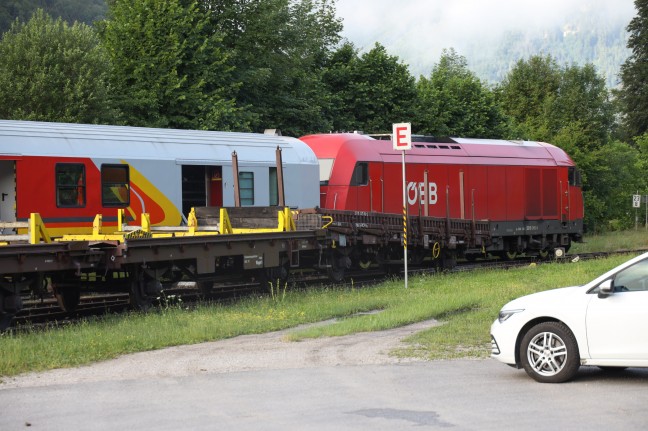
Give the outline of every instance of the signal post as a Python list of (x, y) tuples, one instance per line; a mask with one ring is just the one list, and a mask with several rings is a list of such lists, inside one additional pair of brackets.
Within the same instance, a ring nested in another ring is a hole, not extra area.
[(405, 151), (411, 149), (412, 142), (411, 137), (411, 123), (395, 123), (393, 126), (392, 141), (394, 150), (402, 151), (402, 171), (403, 193), (403, 236), (404, 258), (404, 276), (405, 288), (408, 289), (408, 264), (407, 241), (407, 189), (405, 159)]

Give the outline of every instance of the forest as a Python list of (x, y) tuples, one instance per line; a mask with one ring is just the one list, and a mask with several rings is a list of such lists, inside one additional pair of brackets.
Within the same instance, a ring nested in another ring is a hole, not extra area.
[(393, 122), (411, 122), (413, 133), (425, 135), (537, 140), (553, 143), (569, 152), (583, 175), (587, 230), (594, 232), (630, 228), (635, 221), (631, 198), (634, 193), (648, 194), (648, 99), (646, 54), (648, 50), (648, 0), (635, 0), (637, 15), (627, 24), (629, 56), (621, 68), (619, 89), (610, 90), (594, 65), (563, 65), (550, 55), (533, 55), (519, 59), (496, 85), (482, 81), (468, 66), (466, 58), (451, 48), (444, 51), (428, 75), (414, 77), (408, 66), (378, 43), (363, 52), (341, 36), (342, 22), (336, 17), (334, 0), (140, 0), (136, 2), (123, 0), (10, 0), (0, 5), (0, 118), (206, 130), (259, 131), (270, 128), (295, 137), (311, 133), (341, 131), (388, 132)]

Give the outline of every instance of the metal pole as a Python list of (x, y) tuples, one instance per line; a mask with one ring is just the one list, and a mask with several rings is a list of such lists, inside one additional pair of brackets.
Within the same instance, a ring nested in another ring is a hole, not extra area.
[(235, 207), (241, 207), (240, 198), (239, 175), (238, 166), (238, 159), (236, 151), (233, 151), (232, 156), (232, 164), (234, 184), (234, 201)]
[[(639, 230), (638, 229), (638, 211), (636, 205), (635, 207), (635, 231)], [(641, 199), (640, 197), (639, 200), (639, 204), (640, 206)], [(639, 193), (637, 190), (636, 195), (640, 194)]]
[(282, 156), (282, 152), (281, 148), (277, 145), (276, 152), (276, 160), (277, 178), (278, 200), (278, 206), (283, 207), (285, 206), (284, 183), (283, 172)]
[(408, 289), (408, 264), (407, 241), (407, 192), (405, 162), (405, 152), (403, 149), (402, 154), (402, 166), (403, 188), (403, 230), (404, 228), (403, 236), (404, 258), (404, 278), (405, 288)]

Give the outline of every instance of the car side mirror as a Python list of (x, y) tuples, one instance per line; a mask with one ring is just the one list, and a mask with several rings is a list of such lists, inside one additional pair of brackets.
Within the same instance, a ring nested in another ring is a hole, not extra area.
[(599, 285), (599, 290), (598, 297), (601, 298), (605, 298), (609, 296), (614, 292), (613, 279), (608, 279), (604, 281)]

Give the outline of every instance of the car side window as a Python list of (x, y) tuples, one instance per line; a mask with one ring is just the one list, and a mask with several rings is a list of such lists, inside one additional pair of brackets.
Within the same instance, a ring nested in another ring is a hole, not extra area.
[(620, 292), (644, 291), (648, 290), (648, 258), (635, 264), (623, 270), (615, 275), (614, 280), (614, 292)]

